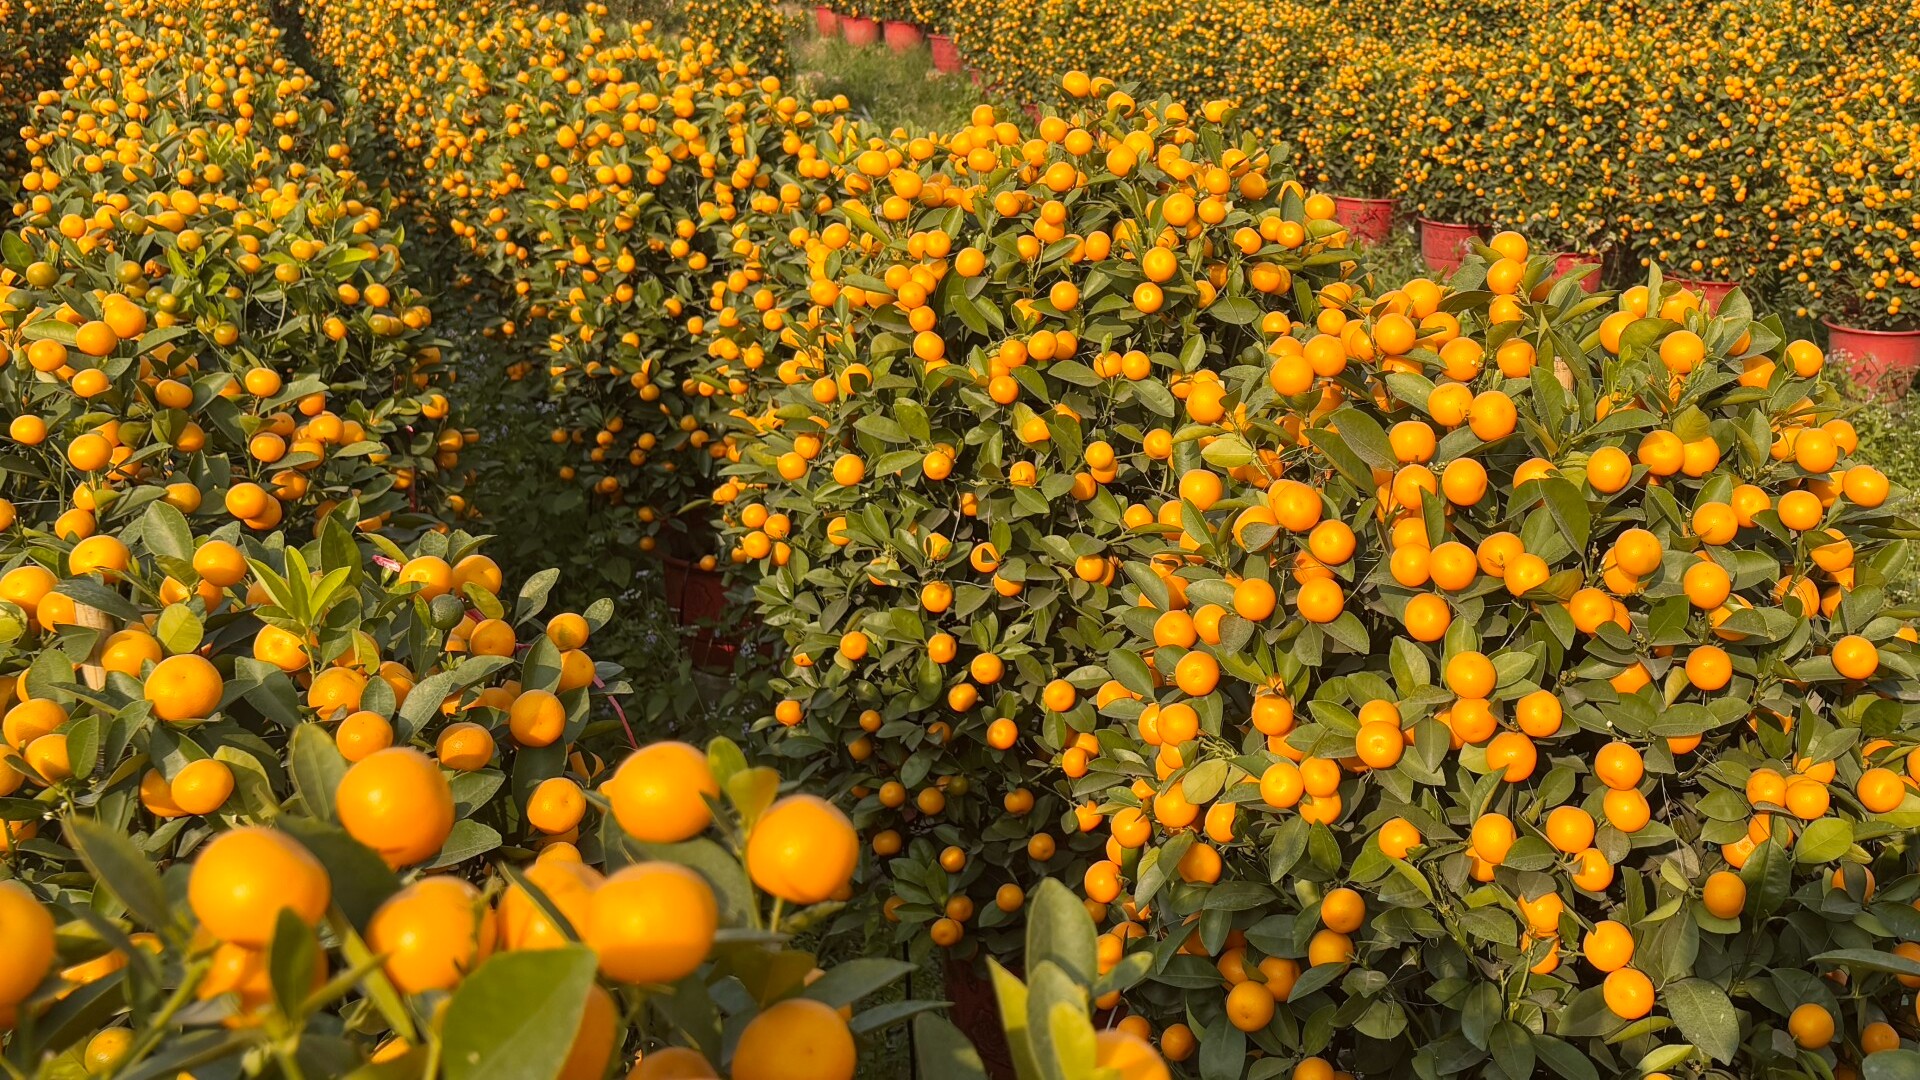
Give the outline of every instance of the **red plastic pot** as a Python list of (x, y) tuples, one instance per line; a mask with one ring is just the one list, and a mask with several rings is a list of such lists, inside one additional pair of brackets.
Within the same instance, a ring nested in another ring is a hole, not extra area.
[(1920, 366), (1920, 330), (1902, 331), (1877, 331), (1845, 327), (1828, 320), (1822, 320), (1830, 332), (1828, 356), (1843, 363), (1856, 383), (1890, 397), (1904, 393)]
[(1481, 226), (1433, 221), (1423, 217), (1417, 219), (1422, 257), (1428, 267), (1436, 273), (1450, 274), (1459, 267), (1471, 250), (1471, 243), (1482, 231)]
[(828, 6), (815, 6), (813, 10), (816, 32), (819, 36), (828, 37), (833, 36), (839, 32), (839, 16)]
[(1366, 198), (1335, 196), (1334, 220), (1346, 229), (1355, 241), (1367, 243), (1379, 243), (1390, 235), (1398, 200), (1390, 199)]
[(947, 74), (958, 73), (962, 67), (962, 62), (956, 46), (950, 36), (939, 32), (928, 35), (933, 65), (937, 71)]
[(896, 53), (906, 53), (921, 44), (925, 38), (919, 28), (910, 23), (896, 20), (889, 20), (884, 23), (884, 40), (889, 49)]
[(1600, 267), (1603, 263), (1603, 258), (1599, 254), (1572, 252), (1556, 253), (1554, 268), (1556, 275), (1562, 275), (1581, 265), (1594, 265), (1595, 269), (1578, 282), (1582, 290), (1589, 293), (1598, 291), (1600, 284)]
[(1739, 283), (1678, 278), (1673, 278), (1669, 280), (1687, 290), (1701, 296), (1708, 311), (1715, 312), (1728, 293), (1739, 287)]
[(678, 626), (694, 628), (696, 632), (686, 639), (690, 657), (696, 666), (710, 670), (731, 671), (739, 646), (737, 642), (715, 631), (714, 626), (727, 618), (728, 604), (724, 580), (719, 573), (703, 569), (683, 559), (669, 555), (663, 557), (666, 599)]
[(850, 44), (859, 47), (866, 47), (874, 44), (880, 39), (880, 25), (876, 20), (859, 16), (842, 15), (840, 19), (840, 25), (844, 39)]
[(980, 68), (970, 66), (966, 69), (970, 84), (976, 88), (983, 88), (985, 81), (984, 73)]

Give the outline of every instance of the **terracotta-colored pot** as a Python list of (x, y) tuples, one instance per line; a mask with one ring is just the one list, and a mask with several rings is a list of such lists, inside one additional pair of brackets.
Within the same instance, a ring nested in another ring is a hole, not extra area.
[(1600, 267), (1604, 261), (1601, 255), (1591, 253), (1571, 252), (1560, 252), (1555, 255), (1554, 271), (1556, 275), (1563, 275), (1579, 265), (1594, 265), (1595, 269), (1578, 282), (1582, 290), (1589, 293), (1599, 291), (1601, 272)]
[(819, 36), (828, 37), (833, 36), (839, 32), (839, 16), (828, 6), (815, 6), (813, 10), (816, 32)]
[(884, 40), (889, 49), (896, 53), (906, 53), (921, 44), (925, 38), (919, 28), (910, 23), (896, 20), (889, 20), (884, 23)]
[(1678, 278), (1670, 278), (1669, 280), (1687, 290), (1701, 296), (1708, 311), (1714, 313), (1730, 292), (1739, 287), (1739, 283)]
[(1843, 363), (1855, 382), (1884, 396), (1895, 396), (1905, 391), (1920, 368), (1920, 330), (1902, 331), (1877, 331), (1846, 327), (1829, 320), (1822, 320), (1830, 333), (1827, 356)]
[(980, 69), (969, 65), (966, 70), (968, 78), (972, 86), (976, 88), (984, 88), (985, 80), (984, 72)]
[(844, 39), (850, 44), (859, 47), (871, 46), (880, 40), (880, 25), (876, 20), (859, 16), (841, 15), (840, 25)]
[(1428, 267), (1436, 273), (1450, 274), (1459, 267), (1471, 250), (1471, 242), (1481, 234), (1482, 226), (1466, 224), (1439, 222), (1422, 217), (1417, 219), (1422, 257)]
[(950, 36), (940, 33), (933, 33), (928, 36), (934, 68), (941, 73), (950, 74), (959, 72), (962, 67), (962, 62), (956, 46)]
[(696, 632), (686, 639), (689, 655), (696, 666), (710, 670), (731, 671), (740, 643), (715, 631), (715, 625), (726, 621), (729, 608), (724, 580), (718, 572), (703, 569), (674, 555), (663, 556), (666, 599), (678, 626), (695, 628)]
[(1334, 220), (1344, 227), (1355, 241), (1367, 243), (1379, 243), (1390, 235), (1398, 200), (1335, 196)]

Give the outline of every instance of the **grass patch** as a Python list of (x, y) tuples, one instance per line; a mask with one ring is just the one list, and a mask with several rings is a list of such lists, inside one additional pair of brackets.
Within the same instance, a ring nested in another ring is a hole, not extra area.
[(842, 40), (805, 34), (790, 44), (797, 94), (806, 98), (831, 98), (844, 94), (856, 115), (884, 127), (902, 127), (914, 133), (955, 130), (966, 125), (973, 106), (984, 101), (1003, 107), (1008, 105), (974, 86), (965, 74), (943, 74), (934, 69), (930, 53), (924, 44), (902, 54), (882, 46), (854, 47)]

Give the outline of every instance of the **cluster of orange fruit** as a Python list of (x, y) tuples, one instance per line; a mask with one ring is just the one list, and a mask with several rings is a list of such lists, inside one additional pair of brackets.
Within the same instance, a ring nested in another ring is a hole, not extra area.
[[(853, 1016), (858, 1000), (904, 975), (905, 964), (826, 982), (811, 957), (784, 947), (783, 922), (815, 920), (849, 896), (861, 849), (846, 815), (815, 796), (781, 794), (778, 774), (749, 766), (733, 744), (635, 743), (610, 697), (628, 691), (619, 671), (586, 651), (612, 605), (540, 619), (553, 579), (542, 574), (513, 594), (474, 536), (437, 524), (403, 548), (378, 528), (413, 523), (408, 484), (455, 465), (466, 436), (449, 426), (427, 311), (401, 285), (397, 236), (343, 165), (350, 150), (311, 78), (290, 62), (266, 8), (245, 2), (195, 7), (138, 1), (112, 5), (62, 91), (45, 98), (27, 135), (33, 156), (16, 232), (5, 237), (4, 413), (14, 444), (0, 526), (0, 942), (0, 1020), (9, 1056), (50, 1074), (127, 1075), (189, 1047), (194, 1069), (272, 1060), (289, 1072), (339, 1074), (367, 1062), (544, 1060), (583, 1080), (630, 1062), (633, 1077), (849, 1078), (854, 1070)], [(648, 1018), (641, 987), (717, 978), (722, 969), (755, 1000), (737, 1039), (719, 1042), (720, 1014)], [(504, 1031), (486, 1001), (539, 988), (552, 1006), (540, 1033)]]
[[(1910, 34), (1867, 32), (1868, 27), (1903, 26), (1913, 14), (1906, 0), (1820, 2), (1709, 0), (1661, 5), (1590, 0), (1557, 6), (1550, 19), (1516, 4), (1453, 0), (1389, 18), (1360, 4), (1163, 5), (1149, 12), (1116, 3), (1038, 3), (1014, 8), (978, 0), (951, 0), (913, 16), (947, 31), (985, 84), (1020, 101), (1062, 106), (1059, 72), (1083, 67), (1182, 101), (1224, 96), (1244, 103), (1244, 121), (1262, 137), (1300, 141), (1312, 181), (1339, 195), (1397, 199), (1428, 219), (1515, 228), (1555, 251), (1605, 256), (1614, 275), (1652, 262), (1693, 279), (1737, 283), (1785, 308), (1858, 328), (1911, 329), (1912, 251), (1901, 233), (1911, 231), (1914, 161), (1907, 102), (1920, 59)], [(758, 5), (707, 0), (689, 25), (777, 72), (785, 57), (768, 45), (792, 35), (740, 32)], [(1220, 60), (1259, 55), (1258, 64)]]
[[(414, 197), (482, 263), (499, 269), (504, 309), (487, 334), (525, 351), (508, 370), (510, 380), (542, 383), (557, 408), (551, 439), (567, 449), (558, 479), (577, 486), (639, 536), (642, 551), (667, 541), (694, 559), (709, 552), (675, 514), (711, 489), (713, 475), (739, 452), (724, 414), (766, 357), (758, 347), (732, 356), (707, 379), (692, 382), (704, 334), (743, 321), (781, 327), (743, 218), (760, 199), (797, 197), (761, 162), (779, 155), (780, 130), (795, 121), (798, 102), (776, 103), (759, 81), (707, 43), (676, 49), (633, 27), (508, 7), (457, 11), (394, 3), (391, 17), (368, 19), (357, 5), (313, 8), (316, 45), (369, 105), (362, 124), (410, 148), (421, 174)], [(447, 99), (427, 111), (407, 91), (417, 81), (446, 88)], [(569, 90), (543, 102), (533, 99), (556, 85)]]
[[(1226, 102), (1143, 101), (1076, 72), (1060, 82), (1073, 110), (1026, 127), (983, 110), (963, 130), (926, 136), (869, 131), (687, 43), (674, 50), (599, 19), (443, 17), (406, 4), (406, 21), (316, 12), (336, 64), (426, 62), (440, 105), (387, 90), (380, 115), (401, 141), (426, 149), (446, 212), (566, 340), (632, 350), (675, 377), (642, 379), (731, 428), (713, 458), (732, 557), (755, 576), (757, 607), (793, 648), (766, 734), (791, 755), (845, 754), (859, 822), (886, 865), (902, 935), (1007, 954), (1028, 887), (1042, 874), (1078, 880), (1104, 923), (1103, 964), (1150, 962), (1144, 983), (1100, 998), (1150, 1022), (1169, 1058), (1254, 1051), (1308, 1070), (1456, 1072), (1484, 1061), (1720, 1061), (1763, 1070), (1790, 1053), (1753, 1035), (1777, 1016), (1809, 1052), (1845, 1069), (1914, 1023), (1893, 930), (1914, 890), (1894, 840), (1920, 807), (1894, 765), (1917, 746), (1898, 702), (1913, 671), (1907, 631), (1885, 590), (1907, 556), (1886, 477), (1865, 463), (1818, 350), (1732, 296), (1715, 311), (1656, 271), (1620, 296), (1588, 296), (1517, 235), (1503, 233), (1452, 281), (1384, 280), (1347, 247), (1330, 199), (1285, 182)], [(1851, 918), (1866, 909), (1889, 921), (1873, 959), (1843, 955)], [(619, 288), (646, 246), (663, 292), (625, 311)], [(1761, 966), (1791, 973), (1770, 993), (1751, 989)], [(1560, 963), (1560, 949), (1589, 940), (1587, 966)], [(1468, 986), (1467, 971), (1514, 976)]]
[[(478, 1038), (493, 1018), (463, 1011), (461, 985), (487, 976), (489, 957), (531, 950), (571, 953), (503, 971), (499, 978), (563, 978), (570, 1019), (545, 1036), (565, 1078), (594, 1079), (635, 1050), (634, 1078), (712, 1076), (722, 1050), (695, 1021), (638, 1041), (620, 988), (708, 979), (710, 959), (745, 965), (744, 952), (772, 951), (755, 991), (762, 1006), (730, 1051), (733, 1080), (799, 1076), (847, 1080), (856, 1055), (845, 1007), (883, 983), (823, 984), (811, 958), (779, 947), (780, 906), (847, 900), (861, 849), (847, 816), (814, 795), (779, 795), (780, 779), (722, 740), (705, 752), (675, 741), (635, 748), (610, 772), (599, 761), (623, 721), (595, 715), (594, 701), (623, 689), (618, 671), (584, 652), (598, 619), (565, 612), (537, 625), (545, 591), (524, 591), (507, 612), (500, 570), (461, 532), (408, 555), (330, 515), (304, 550), (283, 536), (190, 539), (184, 515), (155, 500), (130, 543), (105, 534), (71, 545), (47, 537), (0, 576), (0, 610), (27, 623), (0, 652), (1, 786), (9, 808), (0, 846), (17, 881), (0, 885), (0, 1017), (23, 1053), (109, 1075), (137, 1068), (181, 1036), (178, 1023), (218, 1021), (238, 1033), (215, 1058), (248, 1054), (332, 1010), (365, 1015), (340, 1051), (362, 1061), (429, 1060)], [(155, 861), (182, 865), (189, 920), (169, 905)], [(175, 966), (173, 1009), (122, 1015), (138, 1001), (163, 994), (159, 961)], [(52, 1020), (74, 994), (88, 995), (92, 1030)], [(112, 920), (57, 917), (54, 900), (122, 911)], [(787, 1054), (802, 1054), (813, 1071), (787, 1072)]]
[[(346, 164), (339, 125), (305, 73), (273, 60), (277, 31), (256, 11), (218, 7), (197, 28), (167, 5), (127, 4), (109, 10), (59, 90), (46, 90), (23, 133), (29, 157), (0, 274), (0, 381), (12, 468), (6, 493), (23, 521), (80, 539), (139, 510), (130, 492), (151, 483), (186, 514), (223, 511), (259, 531), (310, 519), (315, 510), (356, 498), (369, 521), (417, 523), (427, 481), (452, 476), (469, 435), (451, 425), (439, 341), (430, 334), (431, 315), (405, 280), (392, 226)], [(204, 32), (207, 51), (188, 49)]]

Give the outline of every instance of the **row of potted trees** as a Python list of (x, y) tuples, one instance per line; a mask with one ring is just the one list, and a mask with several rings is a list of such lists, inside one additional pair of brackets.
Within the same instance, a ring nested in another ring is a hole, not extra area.
[[(1144, 8), (1117, 0), (1079, 0), (1073, 5), (1005, 5), (982, 0), (907, 0), (943, 9), (911, 20), (951, 35), (986, 84), (1037, 106), (1065, 105), (1060, 74), (1072, 68), (1111, 77), (1138, 97), (1236, 101), (1235, 122), (1259, 138), (1295, 144), (1304, 176), (1323, 192), (1397, 201), (1409, 219), (1423, 218), (1427, 259), (1441, 270), (1452, 265), (1473, 224), (1513, 228), (1568, 253), (1568, 261), (1604, 266), (1593, 287), (1655, 263), (1715, 304), (1737, 285), (1759, 305), (1829, 327), (1834, 353), (1852, 357), (1864, 377), (1920, 364), (1919, 321), (1903, 299), (1920, 306), (1920, 261), (1905, 244), (1920, 183), (1920, 141), (1902, 103), (1920, 99), (1920, 47), (1901, 35), (1864, 35), (1861, 25), (1892, 25), (1893, 0), (1695, 0), (1649, 8), (1637, 16), (1645, 33), (1619, 36), (1607, 0), (1566, 0), (1550, 18), (1531, 17), (1524, 5), (1436, 0), (1418, 18), (1379, 20), (1359, 4), (1308, 5), (1285, 0), (1227, 8), (1179, 0)], [(1363, 227), (1386, 212), (1361, 203), (1342, 212)], [(1229, 56), (1262, 56), (1261, 64), (1219, 63)]]
[[(1848, 325), (1831, 317), (1820, 318), (1829, 335), (1828, 353), (1846, 364), (1856, 383), (1889, 391), (1902, 391), (1920, 371), (1920, 329), (1875, 329)], [(1433, 220), (1416, 214), (1414, 223), (1421, 259), (1430, 270), (1442, 274), (1452, 274), (1470, 253), (1473, 242), (1491, 235), (1491, 226)], [(1358, 243), (1375, 244), (1389, 239), (1396, 227), (1399, 199), (1335, 195), (1334, 217)], [(1557, 270), (1563, 274), (1580, 266), (1593, 267), (1578, 283), (1587, 293), (1598, 291), (1608, 257), (1601, 252), (1557, 252)], [(1717, 310), (1724, 299), (1744, 283), (1674, 276), (1669, 279), (1699, 296), (1708, 310)]]
[(929, 48), (935, 70), (950, 74), (962, 71), (962, 63), (953, 39), (933, 26), (928, 6), (912, 2), (903, 3), (892, 0), (841, 0), (840, 9), (818, 4), (813, 8), (814, 26), (821, 37), (842, 36), (851, 46), (866, 47), (882, 42), (895, 53), (906, 53), (924, 44)]

